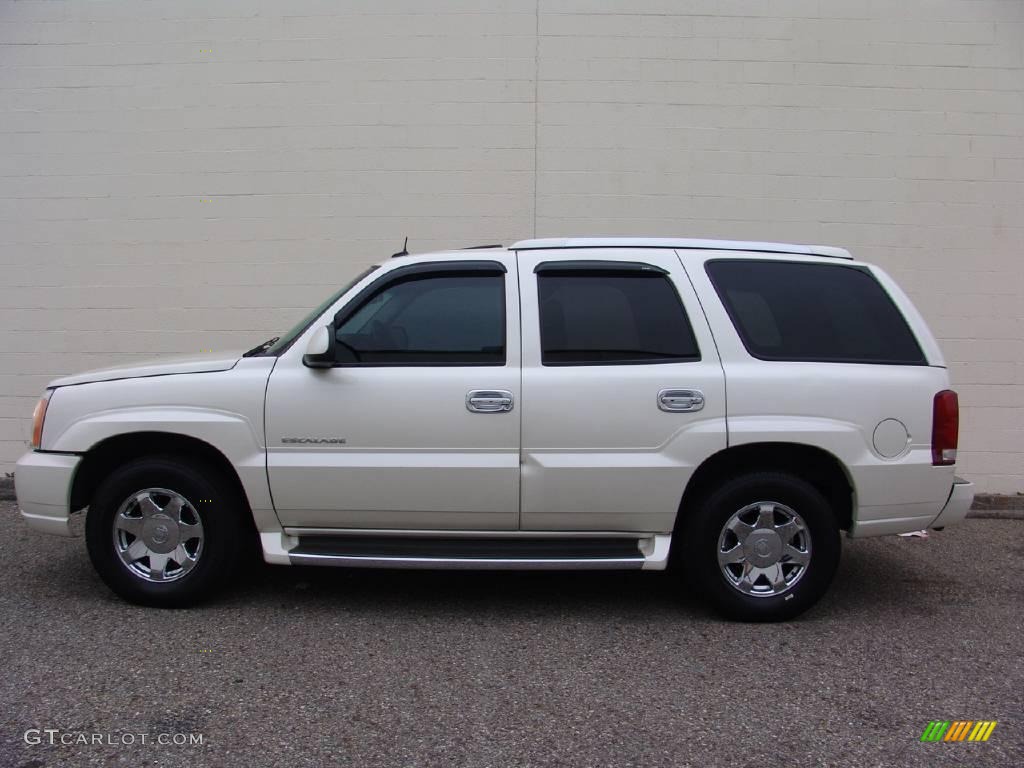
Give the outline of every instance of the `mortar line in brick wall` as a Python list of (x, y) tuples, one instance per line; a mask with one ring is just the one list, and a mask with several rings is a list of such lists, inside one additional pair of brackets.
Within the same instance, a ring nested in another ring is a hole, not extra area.
[(540, 0), (536, 0), (535, 7), (535, 63), (534, 86), (534, 146), (533, 169), (533, 211), (532, 236), (537, 237), (537, 229), (538, 179), (538, 155), (539, 133), (539, 56), (540, 52), (539, 11)]

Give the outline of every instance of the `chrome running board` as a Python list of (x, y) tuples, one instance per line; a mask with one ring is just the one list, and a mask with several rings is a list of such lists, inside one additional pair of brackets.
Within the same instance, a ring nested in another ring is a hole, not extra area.
[(308, 533), (299, 529), (289, 529), (289, 533), (261, 533), (265, 561), (272, 563), (350, 567), (420, 569), (529, 570), (593, 570), (608, 569), (661, 570), (666, 567), (671, 536), (664, 534), (606, 534), (602, 535), (542, 532), (516, 532), (512, 535), (490, 532), (467, 535), (463, 532), (430, 532), (426, 536), (419, 532), (341, 531), (326, 533), (322, 529)]

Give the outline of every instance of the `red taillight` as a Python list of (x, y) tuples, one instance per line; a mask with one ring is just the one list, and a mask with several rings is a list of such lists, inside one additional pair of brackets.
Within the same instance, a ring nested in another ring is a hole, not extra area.
[(944, 390), (935, 394), (933, 402), (933, 422), (931, 448), (933, 465), (953, 465), (956, 461), (958, 442), (959, 410), (957, 392), (950, 390)]

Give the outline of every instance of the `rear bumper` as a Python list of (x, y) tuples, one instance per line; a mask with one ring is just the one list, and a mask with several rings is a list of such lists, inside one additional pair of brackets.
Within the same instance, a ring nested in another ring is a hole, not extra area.
[(940, 528), (962, 522), (972, 504), (974, 495), (974, 484), (959, 477), (955, 477), (944, 501), (906, 503), (868, 508), (860, 508), (858, 516), (848, 534), (850, 538), (864, 538), (912, 532), (932, 528)]
[(940, 528), (961, 522), (966, 516), (973, 502), (974, 494), (974, 484), (956, 476), (948, 499), (944, 507), (937, 517), (930, 523), (929, 528)]
[(77, 455), (30, 451), (22, 456), (16, 464), (15, 475), (15, 492), (22, 517), (31, 528), (50, 534), (70, 537), (74, 535), (69, 525), (70, 514), (69, 503), (71, 483), (76, 469), (82, 458)]

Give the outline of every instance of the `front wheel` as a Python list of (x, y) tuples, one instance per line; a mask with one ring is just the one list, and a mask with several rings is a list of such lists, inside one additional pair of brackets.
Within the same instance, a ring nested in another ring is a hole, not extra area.
[(115, 470), (98, 488), (89, 508), (86, 523), (86, 542), (91, 561), (101, 578), (114, 592), (130, 602), (157, 607), (184, 607), (204, 600), (229, 580), (237, 568), (243, 537), (238, 501), (228, 484), (218, 476), (176, 457), (149, 457), (133, 461)]
[(738, 476), (707, 496), (691, 514), (684, 510), (679, 532), (683, 553), (683, 565), (692, 581), (717, 610), (728, 618), (744, 621), (778, 621), (790, 619), (807, 610), (823, 595), (834, 577), (841, 551), (839, 530), (831, 507), (819, 491), (801, 478), (782, 473), (768, 472)]

